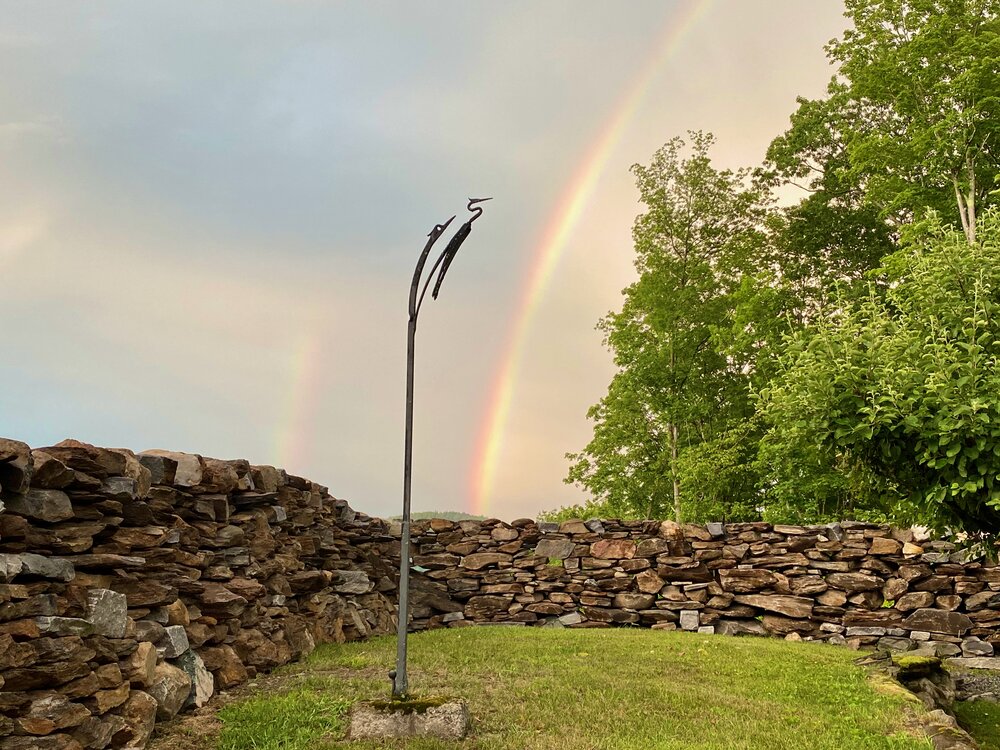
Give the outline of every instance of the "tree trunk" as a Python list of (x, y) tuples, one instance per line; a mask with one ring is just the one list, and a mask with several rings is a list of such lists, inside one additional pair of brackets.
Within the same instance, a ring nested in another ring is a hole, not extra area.
[(679, 432), (678, 427), (674, 422), (668, 426), (671, 438), (671, 471), (673, 490), (674, 520), (678, 523), (682, 523), (682, 517), (680, 495), (680, 483), (677, 470)]
[(963, 230), (969, 245), (975, 244), (977, 238), (976, 191), (975, 162), (969, 156), (966, 161), (966, 175), (968, 183), (967, 193), (963, 191), (957, 174), (952, 173), (952, 180), (957, 206)]
[(976, 182), (974, 162), (970, 155), (967, 159), (968, 185), (968, 191), (966, 202), (968, 217), (969, 230), (967, 233), (967, 238), (970, 245), (975, 244), (977, 237), (976, 214), (976, 204), (975, 200)]

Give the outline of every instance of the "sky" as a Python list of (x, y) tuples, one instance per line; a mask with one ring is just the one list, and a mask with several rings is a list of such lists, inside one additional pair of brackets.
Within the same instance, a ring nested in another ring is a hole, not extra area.
[(95, 2), (0, 0), (0, 423), (0, 434), (41, 447), (68, 437), (113, 447), (172, 449), (276, 465), (320, 483), (368, 514), (398, 515), (401, 503), (407, 297), (415, 262), (431, 228), (456, 214), (464, 222), (466, 198), (493, 196), (450, 269), (440, 295), (421, 310), (416, 348), (413, 510), (459, 510), (511, 520), (588, 499), (582, 489), (564, 484), (568, 453), (584, 448), (593, 430), (585, 412), (605, 393), (614, 365), (595, 328), (634, 277), (630, 227), (640, 208), (630, 169), (675, 135), (698, 129), (715, 132), (718, 167), (756, 166), (771, 139), (785, 130), (797, 96), (820, 97), (832, 72), (821, 48), (845, 29), (841, 0), (630, 0), (626, 4), (583, 0), (280, 2)]

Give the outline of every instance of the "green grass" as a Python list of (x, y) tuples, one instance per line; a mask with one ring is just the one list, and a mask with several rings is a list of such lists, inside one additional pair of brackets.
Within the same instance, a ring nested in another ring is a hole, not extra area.
[(955, 705), (955, 714), (960, 723), (977, 741), (980, 746), (980, 750), (1000, 750), (1000, 705), (989, 703), (985, 701), (977, 701), (968, 703), (960, 703)]
[[(638, 629), (595, 630), (496, 628), (461, 628), (416, 634), (410, 641), (410, 685), (418, 695), (458, 695), (467, 698), (474, 721), (473, 736), (460, 744), (421, 739), (403, 743), (348, 743), (342, 739), (344, 707), (354, 700), (388, 698), (390, 684), (386, 674), (394, 662), (394, 639), (380, 638), (365, 642), (321, 647), (303, 663), (283, 670), (292, 693), (252, 699), (224, 710), (220, 750), (268, 750), (405, 747), (414, 750), (541, 750), (556, 747), (595, 750), (929, 750), (930, 743), (904, 733), (904, 699), (875, 692), (853, 660), (857, 655), (843, 648), (763, 639), (743, 639)], [(293, 744), (278, 741), (299, 722), (299, 711), (308, 712)]]
[(216, 746), (220, 750), (307, 750), (315, 746), (317, 741), (325, 736), (340, 733), (343, 723), (343, 718), (350, 706), (350, 701), (335, 696), (329, 691), (303, 687), (275, 695), (257, 697), (224, 707), (218, 715), (224, 725)]

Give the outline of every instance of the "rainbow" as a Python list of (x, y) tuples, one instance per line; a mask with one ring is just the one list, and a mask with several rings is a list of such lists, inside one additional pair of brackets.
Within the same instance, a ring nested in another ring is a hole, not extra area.
[(489, 516), (490, 503), (517, 378), (533, 321), (571, 237), (591, 199), (610, 158), (644, 100), (652, 84), (685, 35), (703, 17), (713, 0), (695, 0), (670, 13), (648, 61), (641, 69), (591, 146), (579, 169), (568, 184), (541, 235), (519, 303), (500, 369), (491, 389), (486, 414), (478, 437), (471, 480), (472, 513)]
[(276, 467), (286, 469), (292, 472), (305, 470), (315, 428), (313, 420), (319, 391), (319, 378), (322, 361), (322, 342), (317, 326), (300, 331), (293, 341), (289, 362), (287, 398), (279, 413), (281, 418), (275, 428), (272, 458)]

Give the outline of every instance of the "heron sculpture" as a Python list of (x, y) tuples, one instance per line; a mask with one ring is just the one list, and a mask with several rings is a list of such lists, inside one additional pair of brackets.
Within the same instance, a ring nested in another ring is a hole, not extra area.
[(473, 223), (482, 215), (483, 209), (479, 204), (492, 198), (470, 198), (466, 209), (474, 214), (457, 231), (434, 263), (421, 288), (425, 264), (434, 245), (456, 217), (452, 217), (442, 224), (437, 224), (428, 235), (428, 239), (417, 262), (410, 288), (407, 343), (406, 405), (402, 533), (400, 552), (400, 574), (399, 581), (396, 668), (388, 674), (393, 681), (392, 694), (394, 699), (403, 699), (408, 693), (407, 663), (408, 605), (410, 561), (410, 509), (412, 458), (415, 335), (419, 312), (431, 280), (438, 271), (431, 298), (437, 298), (445, 276), (459, 249), (471, 232)]

